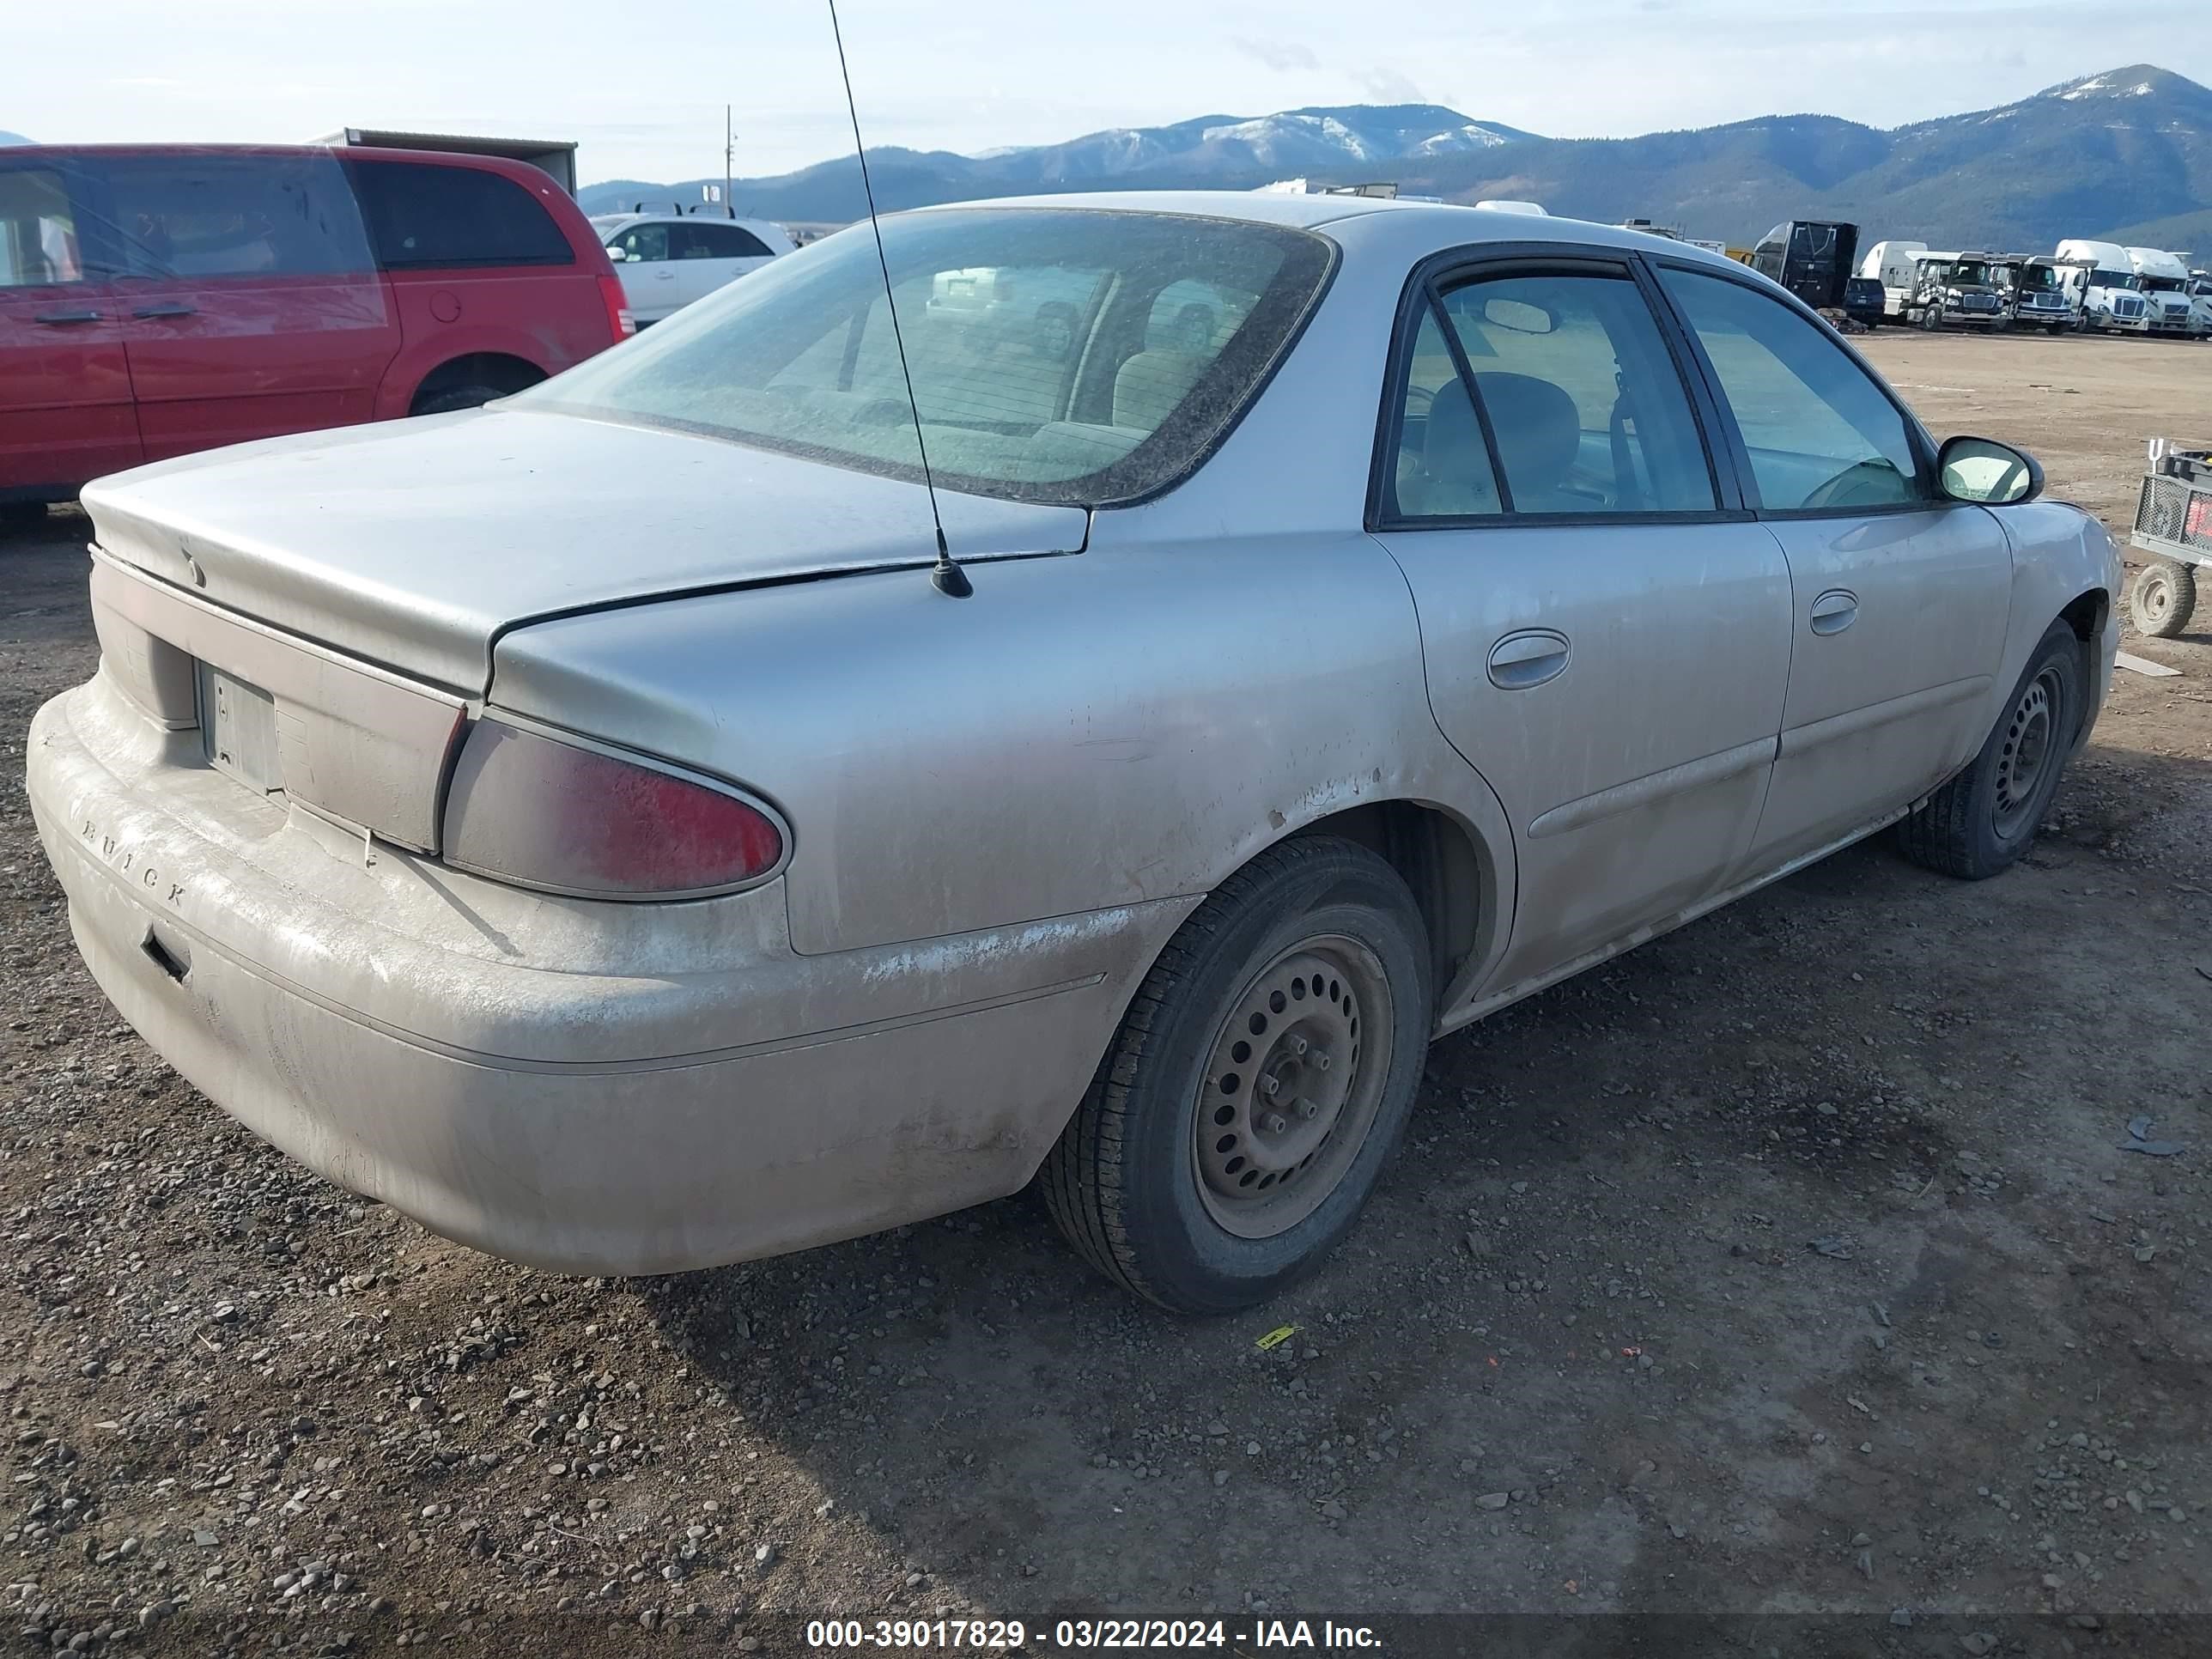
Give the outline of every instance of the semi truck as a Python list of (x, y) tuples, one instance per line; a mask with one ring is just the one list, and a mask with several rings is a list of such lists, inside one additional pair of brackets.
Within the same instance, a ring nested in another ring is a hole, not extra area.
[(1923, 251), (1915, 257), (1915, 278), (1901, 312), (1906, 321), (1929, 331), (1952, 326), (1995, 332), (2008, 326), (2011, 318), (2008, 295), (2001, 289), (1992, 268), (1995, 257), (1981, 251)]
[(1842, 307), (1846, 281), (1853, 274), (1858, 240), (1858, 226), (1847, 222), (1791, 221), (1775, 226), (1753, 251), (1752, 265), (1816, 309)]
[(2201, 337), (2188, 289), (2191, 279), (2186, 262), (2168, 251), (2130, 246), (2124, 250), (2145, 300), (2148, 332), (2154, 335), (2181, 337)]
[(2083, 326), (2092, 331), (2148, 333), (2150, 326), (2149, 307), (2125, 248), (2118, 245), (2087, 239), (2072, 239), (2059, 242), (2055, 255), (2061, 264), (2076, 264), (2082, 267), (2081, 304)]
[(2076, 278), (2087, 267), (2063, 264), (2052, 255), (2017, 256), (2013, 262), (2013, 317), (2015, 326), (2041, 327), (2054, 334), (2079, 327), (2081, 315)]

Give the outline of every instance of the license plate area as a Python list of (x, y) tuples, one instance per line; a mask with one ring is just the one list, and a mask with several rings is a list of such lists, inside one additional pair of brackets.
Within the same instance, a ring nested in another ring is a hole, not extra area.
[(205, 756), (210, 765), (259, 792), (268, 793), (281, 788), (275, 701), (269, 692), (200, 661), (196, 668), (199, 720)]

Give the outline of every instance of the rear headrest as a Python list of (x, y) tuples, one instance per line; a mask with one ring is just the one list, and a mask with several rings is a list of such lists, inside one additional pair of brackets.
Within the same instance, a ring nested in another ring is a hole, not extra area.
[(1177, 405), (1198, 378), (1203, 361), (1193, 352), (1162, 349), (1140, 351), (1125, 361), (1115, 375), (1112, 422), (1118, 427), (1134, 427), (1148, 432), (1158, 428)]
[(1439, 481), (1469, 482), (1483, 479), (1489, 472), (1489, 463), (1471, 398), (1463, 381), (1455, 377), (1437, 391), (1429, 410), (1422, 459), (1424, 470), (1430, 478)]
[(1475, 376), (1506, 475), (1505, 483), (1519, 506), (1525, 501), (1536, 510), (1547, 510), (1534, 504), (1564, 483), (1579, 453), (1581, 436), (1580, 416), (1571, 397), (1558, 385), (1527, 375), (1490, 371)]

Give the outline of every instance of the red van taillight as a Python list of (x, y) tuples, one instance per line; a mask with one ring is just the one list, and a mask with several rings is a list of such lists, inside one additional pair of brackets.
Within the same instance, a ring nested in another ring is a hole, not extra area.
[(599, 276), (598, 282), (613, 331), (617, 340), (630, 337), (637, 331), (635, 319), (627, 305), (627, 298), (618, 277), (611, 274)]
[(472, 722), (455, 767), (443, 815), (441, 854), (453, 865), (524, 886), (585, 897), (634, 900), (697, 896), (726, 891), (763, 879), (781, 867), (787, 848), (787, 831), (769, 810), (714, 782), (486, 718)]

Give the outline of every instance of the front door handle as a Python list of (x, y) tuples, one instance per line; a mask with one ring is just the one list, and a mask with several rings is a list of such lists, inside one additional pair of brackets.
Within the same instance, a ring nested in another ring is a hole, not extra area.
[(64, 325), (97, 322), (101, 319), (101, 313), (92, 309), (76, 310), (36, 313), (33, 319), (38, 324), (48, 325)]
[(1849, 591), (1838, 588), (1822, 592), (1814, 601), (1809, 611), (1809, 627), (1815, 635), (1832, 635), (1850, 628), (1856, 620), (1858, 609), (1857, 596)]
[(1529, 689), (1549, 681), (1565, 669), (1571, 655), (1570, 643), (1565, 636), (1547, 629), (1530, 629), (1510, 634), (1494, 643), (1488, 656), (1488, 675), (1493, 685), (1510, 690)]
[(198, 307), (189, 303), (179, 301), (168, 301), (137, 307), (132, 313), (134, 319), (152, 319), (185, 317), (197, 314)]

